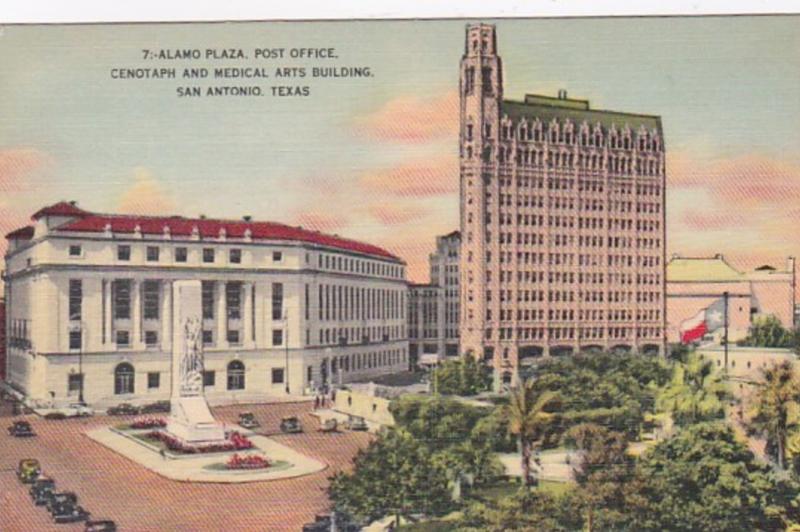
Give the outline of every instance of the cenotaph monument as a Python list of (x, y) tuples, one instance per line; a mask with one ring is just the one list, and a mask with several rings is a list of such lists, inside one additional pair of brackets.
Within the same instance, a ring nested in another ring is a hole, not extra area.
[(166, 431), (188, 444), (205, 444), (225, 441), (224, 426), (215, 420), (204, 396), (203, 381), (204, 358), (203, 354), (201, 304), (202, 292), (201, 281), (182, 280), (173, 282), (172, 350), (171, 389), (171, 413), (167, 421)]

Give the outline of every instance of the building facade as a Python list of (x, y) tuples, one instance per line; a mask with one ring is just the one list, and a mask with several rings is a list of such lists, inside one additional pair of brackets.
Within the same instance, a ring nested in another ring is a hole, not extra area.
[(75, 400), (82, 387), (87, 403), (100, 404), (169, 398), (171, 349), (172, 282), (186, 279), (201, 280), (206, 394), (210, 401), (245, 400), (288, 393), (301, 394), (315, 387), (401, 371), (409, 365), (406, 323), (407, 291), (404, 262), (379, 247), (271, 222), (222, 220), (110, 215), (87, 212), (64, 201), (36, 212), (32, 225), (9, 233), (5, 272), (6, 320), (8, 331), (7, 382), (35, 401), (56, 402)]
[(588, 101), (571, 99), (562, 90), (557, 97), (526, 95), (523, 101), (506, 100), (503, 93), (503, 74), (494, 25), (470, 24), (467, 28), (460, 73), (461, 330), (461, 350), (492, 363), (508, 382), (523, 358), (596, 349), (663, 351), (665, 320), (665, 195), (664, 147), (660, 117), (591, 109)]
[[(680, 343), (680, 326), (727, 294), (728, 324), (729, 341), (734, 342), (746, 337), (750, 326), (756, 317), (770, 315), (775, 316), (785, 328), (792, 329), (795, 325), (795, 287), (796, 283), (795, 258), (789, 257), (783, 270), (766, 265), (749, 272), (742, 272), (733, 267), (720, 253), (712, 257), (685, 257), (673, 255), (667, 265), (666, 273), (667, 285), (667, 336), (670, 343)], [(721, 329), (708, 340), (720, 340)]]
[(445, 348), (445, 304), (444, 289), (439, 285), (432, 283), (428, 284), (409, 284), (408, 330), (409, 342), (409, 349), (411, 364), (430, 367), (435, 365), (444, 358)]
[(459, 272), (460, 264), (460, 257), (461, 235), (459, 231), (436, 237), (436, 251), (429, 256), (430, 270), (430, 282), (443, 288), (441, 305), (443, 306), (444, 314), (443, 332), (444, 336), (444, 356), (449, 357), (459, 356), (460, 297), (459, 288), (460, 276)]

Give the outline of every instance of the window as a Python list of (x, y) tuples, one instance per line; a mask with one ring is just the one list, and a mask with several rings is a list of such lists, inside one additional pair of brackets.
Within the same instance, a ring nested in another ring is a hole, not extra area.
[(213, 248), (203, 248), (203, 262), (206, 263), (213, 263), (215, 259), (215, 255), (214, 250)]
[(227, 339), (228, 343), (233, 344), (238, 344), (240, 343), (240, 339), (239, 330), (228, 330), (227, 333)]
[(160, 386), (160, 372), (150, 372), (147, 374), (148, 382), (148, 389), (158, 389)]
[(202, 281), (202, 313), (203, 319), (214, 319), (214, 295), (215, 283), (212, 281)]
[(143, 283), (143, 318), (147, 320), (155, 320), (159, 319), (159, 281), (154, 281), (150, 280)]
[(130, 345), (129, 331), (123, 330), (117, 330), (116, 333), (116, 343), (118, 347), (126, 347)]
[(145, 344), (150, 347), (158, 345), (158, 332), (150, 330), (152, 331), (145, 331)]
[(130, 319), (131, 287), (131, 280), (115, 280), (112, 284), (113, 296), (112, 294), (113, 314), (115, 319)]
[(134, 377), (135, 379), (134, 369), (132, 365), (128, 363), (121, 363), (115, 368), (114, 375), (114, 393), (117, 395), (134, 393)]
[(235, 320), (241, 319), (241, 294), (242, 282), (228, 282), (225, 286), (226, 306), (228, 319)]
[(282, 252), (278, 251), (274, 251), (276, 252), (273, 252), (272, 257), (273, 262), (281, 262), (283, 257), (282, 256)]
[(284, 381), (284, 368), (273, 368), (271, 372), (272, 374), (272, 384), (282, 384)]
[(227, 369), (227, 390), (241, 390), (245, 389), (245, 366), (241, 361), (236, 360), (229, 362)]
[(283, 318), (283, 283), (272, 283), (272, 320), (279, 320)]
[(188, 253), (186, 247), (176, 247), (175, 250), (175, 262), (183, 263), (187, 262)]
[(242, 256), (241, 249), (235, 248), (234, 249), (230, 249), (229, 254), (229, 262), (232, 263), (237, 264), (241, 263), (241, 258)]
[(79, 321), (82, 317), (82, 280), (69, 280), (69, 319), (72, 321)]
[(68, 395), (73, 395), (79, 393), (81, 389), (82, 385), (83, 378), (83, 374), (77, 373), (73, 374), (68, 374)]
[(82, 332), (79, 328), (78, 330), (73, 330), (69, 331), (69, 349), (74, 350), (81, 349), (82, 345)]
[(214, 342), (213, 338), (214, 338), (212, 330), (203, 330), (203, 344), (206, 345), (212, 345)]
[(117, 245), (117, 259), (120, 261), (129, 261), (131, 254), (131, 247), (128, 245)]
[(211, 387), (215, 386), (215, 371), (203, 371), (203, 387)]
[(69, 248), (69, 256), (72, 257), (80, 257), (82, 253), (82, 249), (80, 245), (70, 245)]
[(282, 345), (283, 341), (283, 330), (281, 329), (274, 329), (272, 332), (272, 345), (274, 346), (278, 346)]
[(160, 248), (156, 246), (147, 246), (146, 251), (146, 260), (149, 262), (158, 262), (160, 253)]

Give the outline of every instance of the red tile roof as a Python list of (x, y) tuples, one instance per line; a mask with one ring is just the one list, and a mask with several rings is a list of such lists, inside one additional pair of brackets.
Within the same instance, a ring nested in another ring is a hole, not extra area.
[(280, 240), (305, 242), (388, 259), (402, 263), (402, 260), (380, 247), (352, 240), (273, 222), (268, 222), (204, 219), (191, 219), (178, 216), (162, 217), (115, 215), (86, 213), (81, 217), (57, 227), (57, 231), (92, 232), (103, 232), (108, 224), (113, 233), (134, 233), (138, 225), (142, 235), (164, 235), (164, 227), (168, 227), (171, 236), (190, 237), (195, 226), (202, 239), (219, 239), (221, 229), (225, 229), (226, 238), (243, 238), (247, 229), (250, 229), (250, 237), (254, 240)]
[(79, 208), (72, 202), (62, 201), (55, 204), (42, 208), (31, 216), (34, 221), (44, 216), (85, 216), (90, 214), (90, 213)]
[(24, 239), (28, 240), (32, 238), (34, 233), (34, 226), (24, 226), (26, 227), (19, 228), (11, 232), (6, 235), (6, 239), (10, 239), (14, 238), (19, 239)]

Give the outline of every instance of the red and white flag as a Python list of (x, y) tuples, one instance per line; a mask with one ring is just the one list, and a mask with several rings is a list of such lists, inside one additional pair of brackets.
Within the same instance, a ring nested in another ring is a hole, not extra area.
[(680, 326), (680, 333), (681, 343), (686, 344), (690, 343), (701, 338), (706, 334), (715, 331), (724, 325), (724, 319), (725, 305), (724, 298), (720, 298), (712, 303), (709, 307), (701, 310), (694, 316), (682, 322)]

